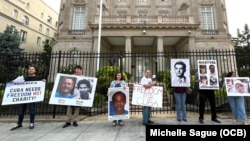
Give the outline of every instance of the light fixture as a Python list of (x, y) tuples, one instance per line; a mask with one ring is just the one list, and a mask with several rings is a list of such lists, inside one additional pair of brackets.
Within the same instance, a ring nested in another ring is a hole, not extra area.
[(190, 35), (191, 34), (191, 30), (188, 30), (188, 34)]
[(143, 29), (142, 34), (146, 34), (146, 23), (147, 23), (145, 19), (144, 21), (144, 25)]

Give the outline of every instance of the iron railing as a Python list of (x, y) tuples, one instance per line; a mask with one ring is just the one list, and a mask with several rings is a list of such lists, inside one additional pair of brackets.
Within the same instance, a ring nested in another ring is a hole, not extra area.
[[(103, 53), (99, 54), (91, 52), (55, 52), (49, 55), (42, 55), (42, 53), (25, 53), (11, 58), (15, 58), (19, 60), (18, 64), (13, 63), (13, 59), (8, 59), (8, 57), (1, 53), (0, 64), (0, 100), (2, 101), (3, 94), (5, 89), (5, 83), (21, 75), (25, 75), (27, 72), (26, 68), (30, 65), (35, 65), (37, 68), (37, 74), (47, 79), (46, 84), (46, 91), (44, 101), (37, 103), (36, 111), (37, 115), (50, 115), (54, 117), (60, 115), (65, 115), (67, 106), (53, 105), (48, 104), (53, 87), (54, 80), (58, 72), (69, 73), (73, 72), (72, 65), (77, 64), (82, 65), (85, 76), (96, 77), (96, 72), (100, 70), (103, 66), (108, 66), (119, 67), (120, 71), (125, 72), (129, 74), (128, 84), (130, 87), (130, 100), (132, 99), (133, 85), (139, 83), (145, 69), (150, 69), (152, 73), (157, 75), (160, 72), (170, 71), (170, 60), (173, 58), (186, 58), (190, 60), (190, 71), (192, 76), (196, 72), (197, 64), (197, 60), (208, 60), (212, 59), (217, 60), (219, 78), (222, 83), (223, 81), (223, 75), (229, 71), (240, 71), (241, 68), (237, 68), (237, 56), (244, 56), (244, 54), (238, 54), (233, 50), (215, 50), (199, 51), (194, 51), (163, 52), (143, 52), (125, 53), (121, 52), (107, 53)], [(163, 102), (163, 108), (153, 108), (151, 113), (159, 113), (174, 112), (174, 101), (171, 89), (168, 87), (164, 87)], [(227, 96), (223, 90), (216, 91), (216, 103), (218, 111), (226, 113), (231, 112), (231, 110), (227, 101)], [(108, 112), (107, 103), (104, 99), (99, 107), (94, 106), (91, 108), (82, 107), (80, 111), (80, 115), (94, 115)], [(192, 112), (198, 112), (198, 94), (195, 89), (192, 94), (187, 96), (187, 111)], [(0, 116), (15, 116), (18, 112), (18, 105), (13, 105), (3, 106), (0, 106)], [(130, 112), (135, 113), (140, 113), (143, 107), (130, 104)], [(246, 109), (248, 113), (250, 110), (250, 104), (249, 97), (246, 97)], [(97, 87), (96, 92), (106, 96), (105, 90), (103, 91)], [(164, 82), (158, 82), (157, 85), (164, 86)], [(244, 63), (249, 66), (250, 61)], [(209, 110), (209, 106), (208, 103), (206, 109)], [(99, 60), (99, 67), (96, 65)], [(243, 69), (250, 69), (248, 66)]]

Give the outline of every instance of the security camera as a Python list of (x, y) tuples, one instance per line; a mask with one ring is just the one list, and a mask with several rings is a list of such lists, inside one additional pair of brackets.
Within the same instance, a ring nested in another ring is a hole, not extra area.
[(144, 34), (146, 34), (146, 30), (145, 29), (141, 32)]

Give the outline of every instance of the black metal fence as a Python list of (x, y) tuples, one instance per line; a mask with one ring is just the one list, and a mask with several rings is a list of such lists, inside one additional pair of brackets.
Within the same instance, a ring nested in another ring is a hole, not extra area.
[[(239, 76), (250, 77), (240, 73), (242, 69), (246, 72), (249, 72), (250, 67), (237, 68), (237, 56), (245, 56), (242, 54), (238, 54), (231, 50), (210, 50), (202, 51), (189, 51), (167, 52), (140, 52), (126, 53), (122, 52), (108, 53), (79, 52), (75, 51), (67, 52), (55, 52), (49, 55), (41, 53), (27, 53), (15, 55), (13, 54), (10, 58), (15, 58), (13, 63), (13, 59), (8, 59), (8, 56), (1, 55), (0, 62), (0, 100), (2, 101), (6, 82), (11, 80), (18, 76), (27, 74), (27, 66), (32, 65), (37, 68), (37, 74), (47, 79), (46, 84), (46, 91), (44, 101), (38, 102), (36, 107), (37, 115), (50, 115), (54, 117), (60, 115), (65, 115), (66, 111), (66, 106), (52, 105), (48, 104), (53, 87), (55, 78), (57, 73), (66, 73), (68, 74), (73, 73), (73, 66), (77, 64), (82, 65), (85, 76), (94, 77), (99, 76), (97, 86), (95, 100), (92, 108), (82, 107), (80, 111), (80, 115), (93, 115), (107, 113), (108, 111), (107, 107), (106, 94), (109, 84), (113, 78), (115, 68), (119, 71), (123, 72), (126, 76), (126, 79), (130, 88), (130, 101), (132, 98), (133, 84), (138, 84), (146, 69), (150, 69), (152, 73), (157, 75), (158, 81), (157, 85), (164, 87), (163, 102), (163, 108), (153, 108), (151, 113), (162, 113), (175, 112), (173, 93), (170, 87), (165, 85), (168, 80), (164, 79), (162, 74), (169, 74), (171, 68), (170, 63), (171, 59), (175, 58), (188, 59), (190, 60), (190, 71), (192, 76), (197, 70), (197, 60), (217, 60), (218, 70), (220, 81), (223, 82), (223, 75), (229, 71), (238, 71)], [(227, 96), (225, 90), (222, 88), (216, 92), (216, 103), (218, 112), (230, 113), (231, 110), (227, 101)], [(187, 111), (192, 112), (198, 112), (198, 94), (196, 89), (194, 89), (194, 84), (192, 80), (193, 93), (187, 96)], [(2, 105), (0, 108), (0, 116), (12, 116), (17, 114), (18, 110), (18, 105)], [(133, 113), (140, 113), (143, 107), (130, 104), (130, 111)], [(250, 101), (249, 97), (245, 97), (247, 113), (250, 111)], [(248, 67), (250, 62), (245, 62)], [(108, 79), (104, 80), (102, 79), (106, 76)], [(209, 110), (209, 106), (208, 103), (206, 109)]]

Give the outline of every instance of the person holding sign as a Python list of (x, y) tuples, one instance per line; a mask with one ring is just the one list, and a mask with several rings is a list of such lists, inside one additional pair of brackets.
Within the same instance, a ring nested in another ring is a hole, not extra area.
[[(150, 88), (156, 84), (156, 80), (153, 81), (150, 77), (151, 72), (149, 72), (151, 71), (147, 69), (145, 72), (145, 73), (141, 80), (141, 84), (145, 89), (149, 89)], [(143, 113), (143, 125), (153, 124), (154, 122), (150, 120), (151, 111), (151, 107), (145, 106), (143, 106), (142, 115)]]
[(174, 87), (174, 94), (176, 105), (176, 109), (177, 121), (181, 122), (181, 120), (184, 120), (182, 121), (187, 122), (186, 107), (186, 87)]
[[(234, 118), (234, 122), (238, 122), (236, 121), (241, 120), (243, 121), (243, 125), (248, 125), (246, 112), (245, 108), (245, 104), (244, 97), (239, 95), (240, 96), (228, 96), (228, 101), (231, 108), (232, 113)], [(244, 92), (244, 84), (243, 84), (238, 80), (234, 81), (234, 83), (231, 79), (231, 81), (227, 82), (228, 83), (224, 85), (230, 85), (229, 88), (230, 90), (234, 89), (233, 87), (234, 85), (232, 84), (235, 84), (235, 88), (238, 89), (236, 88), (240, 89), (239, 92), (243, 90)], [(226, 77), (235, 77), (235, 73), (231, 71), (226, 74)]]
[[(20, 104), (19, 109), (17, 125), (9, 130), (11, 130), (11, 131), (19, 128), (22, 127), (22, 123), (24, 118), (24, 115), (26, 110), (27, 104), (29, 107), (30, 121), (29, 128), (32, 129), (34, 128), (35, 113), (35, 109), (36, 103), (33, 102), (33, 103)], [(25, 81), (44, 81), (45, 83), (45, 79), (43, 79), (39, 76), (36, 75), (36, 68), (32, 66), (31, 65), (28, 69), (28, 75), (25, 77), (24, 78)]]
[[(126, 103), (126, 95), (123, 93), (117, 93), (113, 95), (112, 99), (112, 103), (114, 108), (114, 112), (111, 109), (110, 114), (114, 113), (113, 115), (117, 115), (115, 113), (122, 113), (120, 112), (116, 112), (121, 110), (123, 114), (124, 110), (124, 107)], [(117, 74), (116, 72), (114, 79), (110, 84), (110, 88), (120, 87), (124, 87), (126, 86), (126, 82), (123, 79), (122, 73), (118, 72)], [(122, 126), (125, 124), (121, 121), (123, 120), (113, 120), (112, 126), (115, 127), (118, 123), (118, 125)], [(120, 105), (123, 107), (119, 108), (119, 106)]]
[[(217, 118), (216, 114), (215, 97), (214, 90), (206, 89), (199, 89), (199, 103), (200, 101), (199, 106), (199, 121), (200, 123), (204, 123), (204, 119), (205, 105), (208, 99), (210, 106), (212, 115), (211, 116), (211, 120), (215, 122), (220, 123), (220, 122)], [(196, 72), (195, 77), (195, 83), (202, 83), (200, 82), (203, 80), (199, 79), (198, 72)]]
[[(78, 115), (79, 117), (79, 112), (80, 108), (76, 106), (74, 106), (74, 113), (72, 116), (72, 112), (73, 106), (67, 106), (67, 117), (65, 125), (61, 128), (65, 128), (69, 126), (70, 124), (71, 126), (71, 122), (73, 122), (73, 126), (76, 127), (78, 126), (77, 119)], [(73, 95), (68, 92), (70, 92), (74, 89), (75, 85), (74, 86), (74, 81), (72, 79), (68, 79), (69, 88), (71, 89), (65, 89), (69, 91), (64, 91), (67, 92), (66, 97), (66, 98), (70, 98), (68, 96), (72, 97), (73, 99)], [(82, 69), (83, 68), (79, 65), (76, 65), (74, 71), (75, 71), (74, 75), (81, 76), (83, 76)], [(75, 93), (81, 94), (80, 93), (78, 90), (74, 90), (74, 94)], [(67, 80), (66, 78), (64, 82)]]

